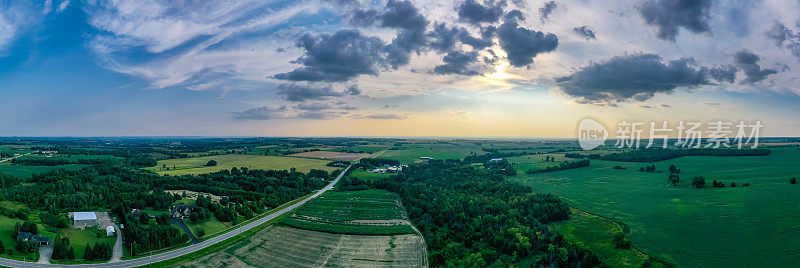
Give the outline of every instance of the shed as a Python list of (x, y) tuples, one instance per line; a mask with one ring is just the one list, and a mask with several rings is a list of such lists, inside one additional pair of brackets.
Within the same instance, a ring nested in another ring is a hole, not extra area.
[(106, 232), (107, 236), (114, 236), (115, 234), (115, 228), (112, 226), (107, 226), (106, 228)]

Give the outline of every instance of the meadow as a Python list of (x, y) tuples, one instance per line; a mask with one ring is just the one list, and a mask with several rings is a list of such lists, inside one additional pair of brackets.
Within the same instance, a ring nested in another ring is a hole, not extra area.
[(483, 145), (480, 145), (473, 142), (462, 142), (458, 143), (412, 143), (406, 144), (396, 149), (388, 150), (379, 156), (382, 158), (388, 158), (397, 160), (404, 164), (409, 164), (419, 162), (421, 157), (432, 157), (436, 159), (461, 159), (473, 153), (478, 154), (484, 154), (485, 152), (481, 149)]
[[(656, 162), (656, 172), (642, 172), (637, 169), (650, 164), (591, 160), (591, 167), (536, 174), (523, 174), (510, 179), (531, 186), (535, 191), (556, 194), (575, 208), (612, 219), (624, 226), (635, 247), (652, 256), (670, 260), (680, 266), (698, 267), (762, 267), (791, 266), (800, 261), (800, 239), (794, 239), (800, 236), (800, 205), (797, 201), (800, 185), (789, 184), (789, 178), (800, 176), (800, 167), (797, 163), (800, 153), (796, 147), (773, 148), (769, 156), (724, 157), (702, 156), (691, 156)], [(667, 169), (671, 163), (680, 169), (681, 181), (675, 186), (667, 183), (669, 173)], [(694, 176), (704, 176), (708, 185), (701, 189), (692, 187), (691, 181)], [(711, 188), (711, 180), (719, 180), (728, 185), (734, 181), (739, 187)], [(614, 169), (617, 165), (627, 169)]]
[(344, 234), (367, 234), (371, 235), (382, 234), (411, 234), (415, 233), (406, 218), (397, 195), (388, 191), (378, 190), (360, 190), (358, 191), (331, 191), (307, 203), (290, 216), (281, 221), (281, 224), (303, 229)]
[[(178, 159), (159, 160), (156, 167), (146, 168), (160, 174), (177, 175), (209, 173), (225, 169), (245, 167), (253, 169), (264, 169), (287, 170), (293, 167), (302, 172), (307, 172), (311, 169), (319, 169), (332, 171), (337, 168), (325, 166), (329, 161), (323, 160), (303, 158), (272, 156), (248, 155), (228, 154), (230, 155), (220, 155)], [(209, 160), (214, 160), (219, 164), (209, 167), (205, 166)]]
[(357, 178), (363, 181), (374, 181), (382, 179), (387, 178), (393, 174), (391, 173), (376, 173), (368, 172), (364, 170), (360, 169), (355, 169), (348, 174), (350, 177)]

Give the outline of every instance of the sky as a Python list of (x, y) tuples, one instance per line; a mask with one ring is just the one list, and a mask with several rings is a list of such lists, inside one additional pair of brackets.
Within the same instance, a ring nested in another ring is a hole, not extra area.
[(658, 0), (612, 1), (586, 0), (530, 1), (515, 0), (401, 1), (391, 0), (259, 1), (42, 0), (36, 1), (0, 0), (0, 136), (387, 136), (574, 137), (580, 120), (591, 117), (612, 129), (619, 121), (762, 121), (762, 136), (800, 136), (800, 1), (700, 0)]

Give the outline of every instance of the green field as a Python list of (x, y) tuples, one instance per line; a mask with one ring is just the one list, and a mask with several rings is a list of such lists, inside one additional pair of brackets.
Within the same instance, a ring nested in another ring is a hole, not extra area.
[(386, 158), (395, 159), (405, 164), (414, 163), (419, 161), (420, 157), (432, 157), (436, 159), (461, 159), (473, 153), (478, 154), (485, 154), (482, 150), (482, 146), (471, 143), (459, 143), (455, 144), (449, 143), (415, 143), (404, 145), (398, 150), (388, 150), (379, 157), (382, 158)]
[(396, 194), (382, 190), (362, 190), (358, 191), (331, 191), (307, 203), (292, 215), (280, 222), (283, 224), (298, 228), (317, 231), (346, 234), (368, 234), (372, 235), (409, 234), (415, 233), (407, 221)]
[(89, 165), (76, 164), (53, 166), (32, 166), (20, 165), (12, 164), (8, 162), (3, 162), (5, 163), (0, 163), (0, 173), (6, 174), (19, 177), (30, 177), (34, 174), (39, 174), (48, 172), (56, 169), (63, 168), (69, 170), (78, 170), (88, 166)]
[[(264, 169), (287, 170), (293, 167), (302, 172), (307, 172), (311, 169), (321, 169), (331, 171), (337, 169), (325, 165), (331, 161), (314, 159), (287, 157), (249, 155), (226, 155), (208, 156), (192, 158), (160, 160), (157, 166), (148, 169), (162, 174), (177, 175), (209, 173), (225, 169), (230, 169), (234, 167), (245, 167), (255, 169)], [(214, 160), (218, 162), (218, 166), (206, 167), (205, 164), (210, 160)], [(169, 170), (163, 169), (164, 164)]]
[[(70, 244), (74, 249), (76, 258), (83, 258), (85, 249), (87, 244), (95, 245), (98, 243), (105, 243), (113, 248), (116, 241), (116, 237), (107, 237), (104, 230), (101, 230), (94, 227), (87, 227), (89, 228), (77, 229), (69, 228), (63, 229), (62, 233), (70, 239)], [(100, 237), (96, 236), (100, 233)]]
[(373, 173), (360, 169), (355, 169), (349, 173), (350, 178), (351, 177), (358, 178), (363, 181), (373, 181), (382, 179), (387, 178), (393, 174), (391, 173)]
[(218, 220), (213, 216), (209, 219), (203, 220), (202, 221), (192, 222), (188, 219), (184, 219), (184, 221), (191, 231), (197, 235), (196, 232), (197, 228), (202, 228), (206, 234), (201, 237), (197, 237), (200, 239), (208, 238), (233, 226), (230, 222), (222, 222)]
[[(797, 163), (800, 153), (796, 148), (774, 148), (770, 156), (722, 157), (682, 157), (655, 163), (658, 172), (650, 173), (637, 171), (647, 163), (592, 161), (590, 167), (537, 174), (521, 175), (511, 179), (533, 187), (535, 191), (557, 194), (572, 206), (590, 213), (611, 218), (629, 228), (633, 245), (648, 254), (667, 258), (681, 266), (726, 267), (761, 267), (794, 266), (800, 258), (800, 224), (800, 185), (789, 185), (789, 177), (800, 176), (800, 167)], [(728, 184), (734, 182), (740, 187), (711, 188), (695, 189), (690, 184), (693, 176), (705, 176), (708, 186), (712, 180), (720, 180)], [(668, 167), (672, 163), (681, 169), (681, 182), (676, 186), (667, 185)], [(612, 169), (617, 165), (624, 166), (627, 170)], [(741, 187), (745, 183), (749, 183), (750, 187)]]
[[(578, 159), (572, 159), (564, 157), (564, 153), (550, 153), (548, 154), (538, 154), (528, 155), (509, 157), (505, 158), (508, 162), (512, 164), (516, 170), (522, 173), (526, 172), (528, 170), (538, 170), (554, 166), (558, 166), (562, 163), (566, 161), (575, 161)], [(554, 162), (547, 162), (543, 160), (548, 156), (554, 158)]]

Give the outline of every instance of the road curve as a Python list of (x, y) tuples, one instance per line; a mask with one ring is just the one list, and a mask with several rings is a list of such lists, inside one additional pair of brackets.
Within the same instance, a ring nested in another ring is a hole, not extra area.
[(278, 217), (294, 209), (319, 196), (325, 192), (333, 188), (348, 170), (352, 166), (348, 166), (330, 183), (325, 187), (312, 195), (296, 203), (278, 211), (258, 219), (228, 232), (201, 242), (196, 244), (149, 256), (133, 259), (110, 263), (76, 264), (47, 264), (27, 262), (9, 259), (0, 258), (0, 266), (11, 267), (29, 267), (33, 268), (40, 267), (134, 267), (152, 264), (185, 255), (202, 249), (215, 244), (242, 233)]

